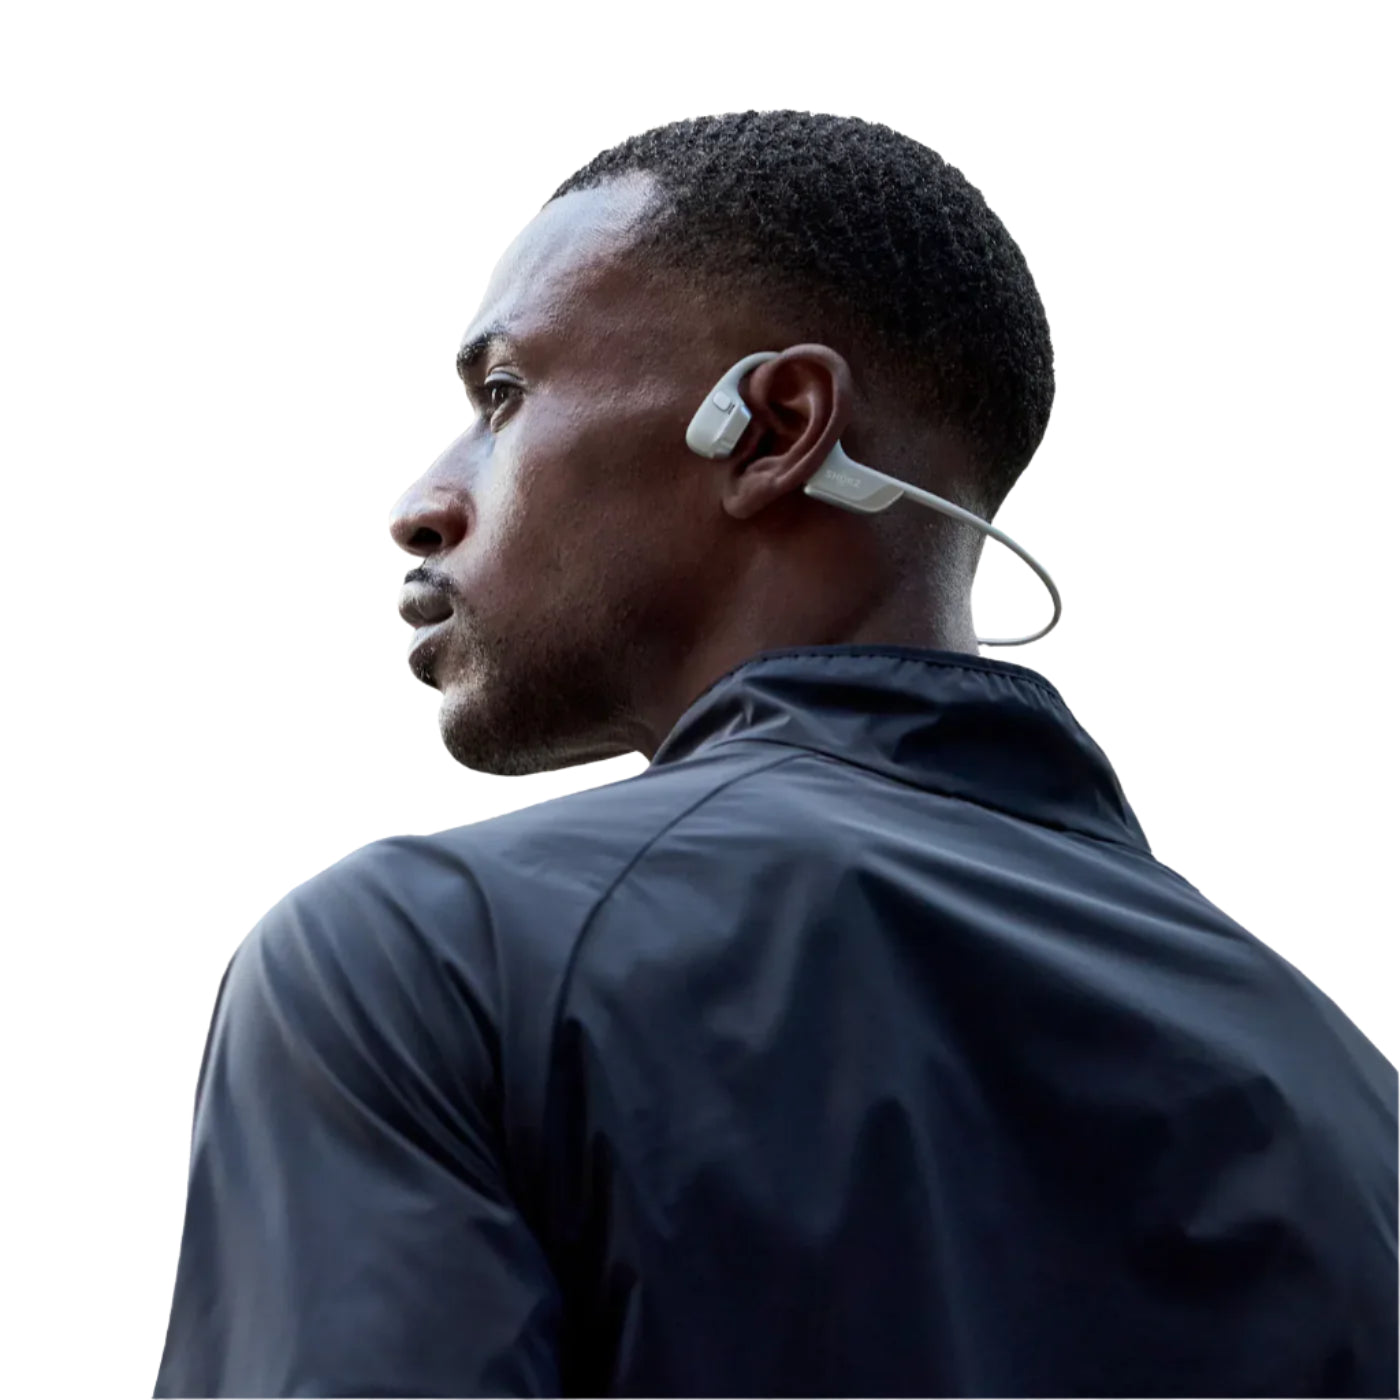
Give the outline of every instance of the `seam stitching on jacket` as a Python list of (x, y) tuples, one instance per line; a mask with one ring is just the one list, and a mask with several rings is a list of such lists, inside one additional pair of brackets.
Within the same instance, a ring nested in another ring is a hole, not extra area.
[(703, 794), (668, 821), (644, 842), (595, 901), (583, 921), (564, 968), (557, 1002), (551, 1013), (551, 1043), (554, 1038), (564, 997), (572, 978), (581, 947), (603, 907), (643, 857), (676, 826), (721, 793), (749, 778), (795, 761), (812, 751), (801, 749), (764, 765), (733, 776)]
[(560, 1020), (582, 948), (601, 911), (643, 857), (666, 835), (680, 823), (721, 793), (746, 779), (798, 760), (810, 751), (802, 750), (784, 755), (771, 762), (735, 775), (706, 792), (664, 824), (643, 843), (594, 902), (584, 919), (564, 965), (554, 1003), (550, 1009), (542, 1070), (545, 1076), (538, 1115), (540, 1131), (544, 1131), (549, 1100), (550, 1073), (558, 1040)]

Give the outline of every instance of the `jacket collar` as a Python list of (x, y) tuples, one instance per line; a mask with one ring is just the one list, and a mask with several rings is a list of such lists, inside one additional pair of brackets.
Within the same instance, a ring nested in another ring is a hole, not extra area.
[(1148, 850), (1148, 843), (1104, 753), (1073, 717), (1055, 688), (1038, 673), (1018, 665), (963, 654), (903, 647), (841, 645), (760, 652), (715, 682), (686, 710), (653, 758), (652, 767), (685, 761), (724, 743), (755, 740), (813, 750), (932, 791), (994, 808), (1039, 824)]

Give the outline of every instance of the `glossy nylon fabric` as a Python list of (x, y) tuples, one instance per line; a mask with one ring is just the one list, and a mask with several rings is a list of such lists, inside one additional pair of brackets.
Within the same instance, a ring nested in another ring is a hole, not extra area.
[(1105, 758), (1045, 679), (1020, 666), (945, 653), (847, 646), (762, 653), (697, 699), (641, 776), (458, 830), (370, 845), (288, 895), (240, 946), (221, 986), (198, 1089), (186, 1225), (157, 1395), (1375, 1395), (1396, 1393), (1396, 1072), (1318, 989), (1154, 858)]

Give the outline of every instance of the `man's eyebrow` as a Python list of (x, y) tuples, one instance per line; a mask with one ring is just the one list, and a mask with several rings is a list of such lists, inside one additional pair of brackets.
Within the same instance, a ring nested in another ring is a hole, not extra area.
[(457, 355), (456, 364), (458, 375), (464, 378), (473, 365), (477, 362), (494, 346), (508, 339), (505, 327), (502, 323), (494, 323), (462, 343)]

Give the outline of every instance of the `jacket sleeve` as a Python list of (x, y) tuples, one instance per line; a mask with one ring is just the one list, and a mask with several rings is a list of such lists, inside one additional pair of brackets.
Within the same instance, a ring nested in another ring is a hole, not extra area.
[(490, 969), (449, 961), (424, 937), (392, 881), (392, 859), (381, 854), (344, 862), (293, 893), (265, 918), (235, 954), (220, 988), (197, 1091), (187, 1208), (171, 1317), (155, 1395), (535, 1395), (557, 1393), (558, 1294), (548, 1263), (507, 1190), (500, 1141), (499, 1048), (487, 993)]

